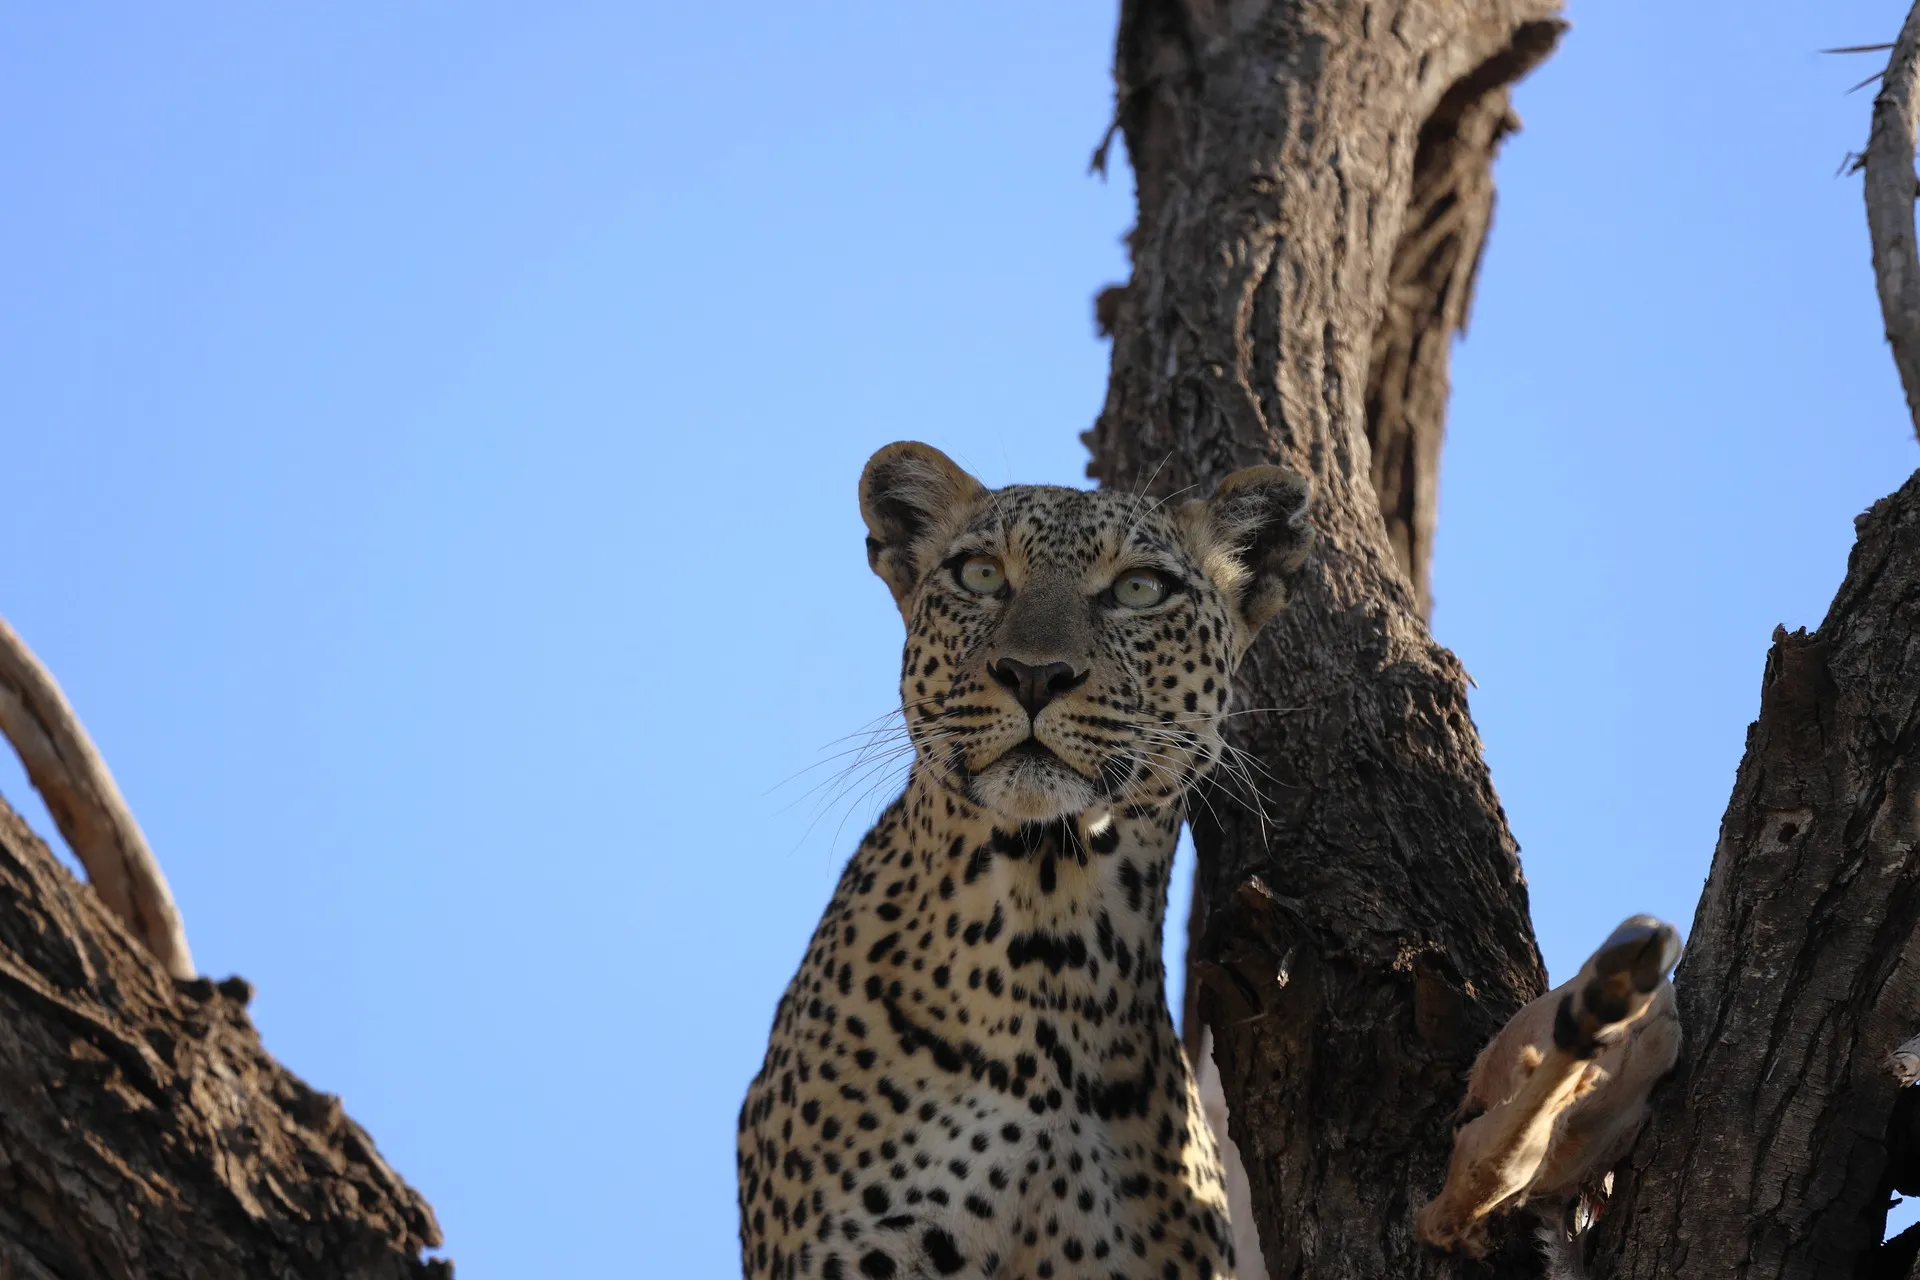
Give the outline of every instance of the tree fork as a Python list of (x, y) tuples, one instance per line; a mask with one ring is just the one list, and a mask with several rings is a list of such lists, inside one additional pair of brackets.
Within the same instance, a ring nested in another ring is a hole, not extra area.
[[(1515, 851), (1466, 711), (1464, 672), (1426, 633), (1424, 577), (1449, 338), (1463, 320), (1492, 198), (1488, 165), (1509, 120), (1505, 88), (1550, 52), (1562, 28), (1553, 3), (1219, 4), (1129, 0), (1122, 7), (1116, 62), (1118, 113), (1139, 184), (1131, 281), (1101, 308), (1115, 345), (1107, 402), (1087, 440), (1103, 484), (1168, 494), (1207, 486), (1240, 465), (1278, 461), (1314, 478), (1321, 549), (1281, 618), (1245, 664), (1239, 739), (1272, 773), (1254, 807), (1216, 796), (1194, 819), (1203, 920), (1192, 956), (1271, 1275), (1329, 1277), (1457, 1275), (1462, 1264), (1413, 1244), (1411, 1213), (1441, 1182), (1459, 1090), (1476, 1051), (1544, 982)], [(1525, 1255), (1507, 1273), (1531, 1274)]]

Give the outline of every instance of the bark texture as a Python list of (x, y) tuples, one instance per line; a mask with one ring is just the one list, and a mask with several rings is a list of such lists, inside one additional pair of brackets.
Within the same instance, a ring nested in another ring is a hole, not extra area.
[(265, 1054), (244, 1010), (251, 989), (240, 979), (175, 981), (89, 888), (77, 883), (5, 803), (0, 800), (0, 1276), (15, 1280), (163, 1277), (169, 1280), (401, 1280), (452, 1273), (448, 1263), (419, 1257), (441, 1241), (431, 1210), (381, 1159), (365, 1132), (342, 1113), (338, 1099), (311, 1089)]
[[(1449, 340), (1462, 320), (1491, 205), (1490, 159), (1510, 121), (1505, 88), (1550, 51), (1561, 29), (1553, 3), (1213, 3), (1130, 0), (1123, 5), (1116, 62), (1118, 113), (1139, 183), (1132, 280), (1101, 307), (1115, 346), (1108, 399), (1088, 441), (1102, 483), (1163, 493), (1206, 488), (1237, 466), (1278, 461), (1314, 478), (1321, 548), (1298, 584), (1295, 604), (1267, 633), (1243, 669), (1238, 740), (1266, 770), (1238, 801), (1218, 793), (1196, 814), (1201, 928), (1191, 952), (1271, 1275), (1325, 1278), (1463, 1274), (1468, 1265), (1413, 1244), (1411, 1212), (1441, 1184), (1454, 1111), (1475, 1052), (1544, 983), (1513, 842), (1483, 765), (1458, 663), (1426, 634), (1424, 577)], [(1527, 1254), (1495, 1264), (1496, 1274), (1534, 1274)]]
[(1870, 1260), (1882, 1235), (1889, 1187), (1888, 1135), (1899, 1087), (1888, 1058), (1920, 1025), (1920, 565), (1920, 472), (1863, 517), (1845, 581), (1817, 632), (1776, 633), (1763, 678), (1761, 699), (1676, 985), (1688, 1050), (1683, 1076), (1670, 1084), (1603, 1230), (1602, 1274), (1625, 1277), (1845, 1277)]
[(1371, 344), (1365, 401), (1371, 479), (1388, 541), (1413, 590), (1415, 608), (1424, 620), (1432, 618), (1431, 563), (1438, 513), (1439, 471), (1450, 387), (1449, 366), (1453, 337), (1465, 329), (1480, 258), (1492, 220), (1495, 192), (1490, 166), (1502, 140), (1519, 126), (1504, 86), (1476, 95), (1467, 93), (1445, 101), (1421, 128), (1413, 166), (1413, 189), (1390, 266), (1385, 307)]

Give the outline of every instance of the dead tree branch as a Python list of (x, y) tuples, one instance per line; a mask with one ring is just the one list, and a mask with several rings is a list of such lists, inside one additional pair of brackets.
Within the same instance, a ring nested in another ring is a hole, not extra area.
[(0, 617), (0, 731), (14, 747), (69, 847), (85, 868), (95, 892), (174, 977), (188, 980), (196, 975), (184, 929), (166, 879), (111, 774), (54, 679), (5, 619)]
[(1870, 138), (1864, 161), (1864, 185), (1873, 261), (1886, 332), (1916, 431), (1920, 433), (1920, 252), (1916, 251), (1915, 214), (1916, 180), (1914, 165), (1916, 130), (1920, 125), (1920, 4), (1910, 12), (1895, 43), (1874, 108)]

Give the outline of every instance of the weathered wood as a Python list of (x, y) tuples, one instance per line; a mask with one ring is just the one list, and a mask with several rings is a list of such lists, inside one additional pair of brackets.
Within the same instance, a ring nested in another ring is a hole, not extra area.
[(1869, 144), (1863, 159), (1865, 196), (1875, 272), (1887, 338), (1903, 386), (1915, 430), (1920, 434), (1920, 252), (1916, 248), (1915, 211), (1916, 181), (1914, 165), (1916, 126), (1920, 124), (1920, 5), (1914, 5), (1897, 37), (1875, 102)]
[(1920, 1022), (1920, 629), (1920, 477), (1920, 472), (1863, 516), (1845, 580), (1817, 632), (1777, 632), (1762, 681), (1761, 699), (1676, 985), (1688, 1049), (1681, 1077), (1668, 1087), (1602, 1230), (1601, 1274), (1623, 1277), (1846, 1277), (1877, 1247), (1885, 1224), (1888, 1131), (1899, 1086), (1888, 1059)]
[(240, 979), (175, 981), (89, 887), (77, 883), (4, 801), (0, 801), (0, 1276), (34, 1280), (153, 1277), (157, 1280), (395, 1280), (451, 1274), (449, 1264), (419, 1256), (441, 1241), (431, 1210), (382, 1160), (365, 1132), (342, 1113), (338, 1099), (310, 1088), (266, 1055), (244, 1009), (251, 989)]
[(28, 775), (97, 893), (175, 978), (189, 979), (196, 976), (182, 921), (166, 879), (111, 774), (53, 677), (4, 619), (0, 617), (0, 735), (13, 745)]
[[(1102, 305), (1115, 344), (1107, 403), (1088, 439), (1102, 483), (1169, 493), (1205, 486), (1238, 466), (1276, 460), (1314, 478), (1321, 551), (1243, 672), (1239, 739), (1270, 776), (1255, 778), (1260, 814), (1220, 793), (1195, 816), (1204, 929), (1191, 951), (1271, 1274), (1322, 1278), (1458, 1274), (1462, 1264), (1412, 1242), (1412, 1208), (1441, 1185), (1454, 1107), (1473, 1056), (1509, 1014), (1545, 986), (1512, 839), (1484, 769), (1458, 663), (1425, 632), (1423, 570), (1449, 338), (1462, 319), (1492, 196), (1488, 167), (1508, 120), (1506, 87), (1549, 52), (1561, 28), (1554, 3), (1210, 4), (1131, 0), (1123, 5), (1116, 63), (1118, 112), (1139, 185), (1131, 281)], [(1531, 1274), (1531, 1256), (1495, 1267)]]

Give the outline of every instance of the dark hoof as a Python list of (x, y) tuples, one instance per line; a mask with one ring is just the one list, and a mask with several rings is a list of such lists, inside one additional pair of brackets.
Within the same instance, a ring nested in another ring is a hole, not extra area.
[(1603, 1028), (1627, 1022), (1642, 1012), (1679, 955), (1680, 945), (1677, 929), (1651, 916), (1635, 916), (1621, 924), (1589, 961), (1592, 976), (1582, 991), (1582, 1025), (1600, 1037)]
[(1593, 957), (1594, 976), (1601, 980), (1624, 978), (1640, 993), (1652, 992), (1678, 961), (1681, 950), (1679, 934), (1673, 926), (1648, 915), (1638, 915), (1625, 920), (1607, 939)]

